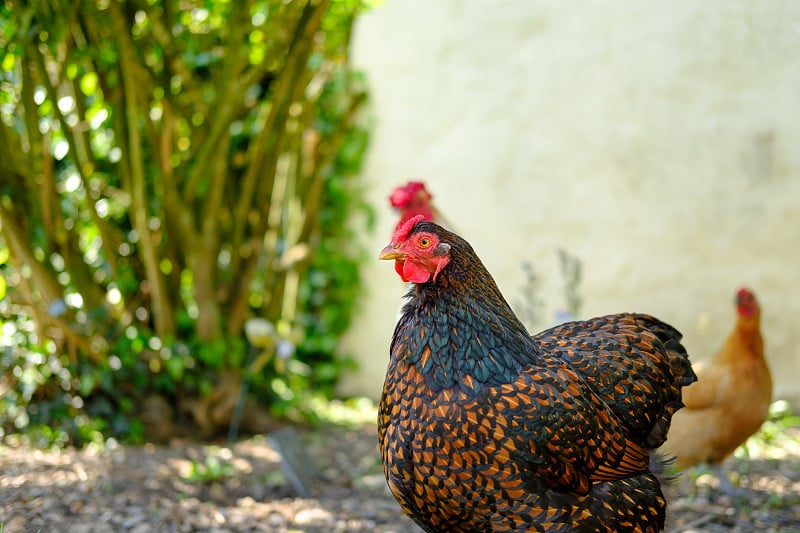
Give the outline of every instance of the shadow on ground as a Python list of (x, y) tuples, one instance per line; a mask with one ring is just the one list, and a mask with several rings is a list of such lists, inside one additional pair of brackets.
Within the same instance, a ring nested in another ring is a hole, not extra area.
[[(177, 443), (167, 447), (120, 447), (114, 450), (48, 451), (13, 448), (3, 449), (0, 467), (0, 518), (3, 533), (39, 531), (108, 532), (286, 532), (416, 533), (420, 531), (401, 511), (385, 486), (378, 454), (374, 424), (354, 428), (331, 427), (315, 431), (303, 430), (302, 439), (322, 475), (310, 488), (310, 497), (297, 498), (281, 468), (280, 458), (266, 438), (259, 437), (217, 446)], [(668, 488), (671, 505), (668, 532), (800, 532), (800, 450), (786, 450), (780, 458), (730, 459), (725, 465), (726, 472), (747, 494), (743, 499), (731, 499), (716, 491), (716, 478), (700, 469), (689, 471)]]

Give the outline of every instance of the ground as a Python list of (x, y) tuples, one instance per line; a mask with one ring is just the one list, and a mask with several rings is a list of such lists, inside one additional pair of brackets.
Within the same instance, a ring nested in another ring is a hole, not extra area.
[[(409, 533), (422, 531), (405, 517), (386, 488), (379, 461), (374, 423), (358, 426), (300, 430), (300, 435), (323, 478), (311, 487), (309, 497), (297, 497), (281, 467), (280, 456), (265, 437), (251, 437), (233, 444), (207, 445), (176, 442), (163, 448), (154, 446), (52, 451), (9, 446), (0, 451), (0, 533), (68, 531), (72, 533), (155, 532), (294, 532), (321, 533), (340, 532)], [(735, 501), (717, 494), (715, 477), (697, 472), (682, 476), (670, 489), (671, 505), (669, 532), (800, 532), (800, 427), (784, 447), (780, 444), (762, 457), (734, 458), (725, 463), (726, 472), (736, 473), (746, 496)]]

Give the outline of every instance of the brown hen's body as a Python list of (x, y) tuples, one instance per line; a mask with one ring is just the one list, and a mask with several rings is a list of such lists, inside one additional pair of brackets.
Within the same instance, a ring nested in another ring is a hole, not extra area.
[(703, 463), (714, 466), (720, 463), (750, 436), (758, 430), (767, 417), (772, 393), (771, 375), (765, 359), (763, 341), (760, 329), (760, 309), (753, 293), (744, 288), (737, 291), (737, 322), (733, 330), (715, 356), (705, 363), (696, 366), (698, 381), (684, 391), (685, 408), (674, 418), (664, 450), (676, 456), (676, 464), (680, 469)]
[(387, 483), (405, 511), (427, 532), (477, 532), (658, 531), (663, 527), (666, 504), (656, 474), (652, 450), (663, 443), (673, 413), (681, 407), (681, 388), (695, 380), (677, 331), (649, 315), (621, 314), (564, 324), (531, 337), (508, 306), (489, 273), (463, 239), (431, 223), (414, 219), (397, 229), (392, 244), (383, 251), (382, 259), (394, 259), (402, 280), (414, 282), (392, 340), (390, 358), (379, 414), (379, 440)]

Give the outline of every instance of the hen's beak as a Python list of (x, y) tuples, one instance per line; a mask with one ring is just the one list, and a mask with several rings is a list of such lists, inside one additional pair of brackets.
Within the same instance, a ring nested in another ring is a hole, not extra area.
[(404, 258), (406, 254), (394, 248), (392, 244), (388, 244), (384, 249), (382, 249), (379, 255), (379, 259), (383, 260), (400, 259)]

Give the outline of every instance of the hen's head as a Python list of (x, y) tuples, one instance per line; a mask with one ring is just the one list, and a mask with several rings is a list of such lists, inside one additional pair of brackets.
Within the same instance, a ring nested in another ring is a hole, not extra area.
[(409, 181), (406, 185), (395, 188), (389, 198), (392, 207), (398, 211), (401, 215), (398, 227), (408, 220), (418, 215), (422, 215), (427, 220), (435, 220), (435, 210), (431, 202), (432, 196), (427, 190), (423, 182), (417, 181)]
[(382, 250), (379, 257), (384, 260), (395, 259), (395, 269), (403, 281), (421, 284), (430, 281), (436, 281), (437, 276), (450, 261), (451, 245), (442, 241), (443, 230), (438, 226), (432, 223), (424, 223), (425, 215), (419, 214), (400, 224), (395, 231), (390, 244)]
[(736, 306), (738, 315), (745, 318), (757, 316), (760, 311), (760, 307), (753, 292), (746, 287), (740, 287), (736, 293)]

